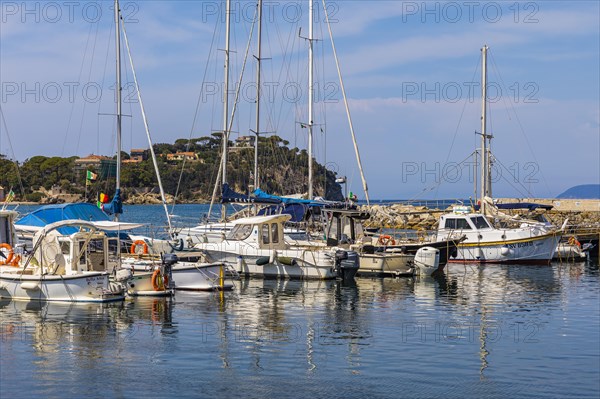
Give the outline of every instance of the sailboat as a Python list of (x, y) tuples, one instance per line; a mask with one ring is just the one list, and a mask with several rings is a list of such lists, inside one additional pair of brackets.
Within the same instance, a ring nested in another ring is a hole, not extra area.
[(463, 206), (454, 207), (453, 213), (445, 214), (440, 217), (437, 234), (438, 239), (447, 239), (459, 235), (463, 235), (467, 238), (458, 244), (457, 256), (450, 262), (507, 263), (530, 264), (548, 264), (552, 259), (558, 243), (562, 235), (562, 230), (554, 229), (542, 223), (530, 222), (523, 222), (519, 228), (497, 228), (490, 221), (490, 215), (495, 210), (491, 194), (491, 155), (487, 145), (493, 136), (487, 131), (487, 54), (488, 48), (486, 44), (482, 49), (482, 105), (481, 128), (482, 145), (481, 152), (481, 177), (480, 208), (478, 213), (472, 212), (470, 208)]

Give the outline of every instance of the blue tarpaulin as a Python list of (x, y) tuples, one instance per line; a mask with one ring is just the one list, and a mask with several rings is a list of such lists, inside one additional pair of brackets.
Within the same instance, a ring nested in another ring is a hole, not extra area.
[[(15, 222), (18, 225), (44, 227), (48, 224), (64, 220), (73, 219), (77, 219), (89, 221), (111, 221), (110, 217), (96, 206), (88, 203), (66, 203), (68, 204), (46, 205), (41, 207)], [(77, 227), (65, 227), (58, 230), (62, 234), (71, 234), (79, 230)]]
[(260, 204), (279, 204), (283, 201), (277, 199), (271, 198), (265, 198), (247, 195), (238, 193), (231, 189), (228, 184), (224, 183), (222, 187), (222, 203), (237, 203)]
[[(498, 209), (511, 210), (522, 209), (526, 209), (531, 211), (537, 209), (551, 210), (554, 207), (551, 205), (547, 205), (525, 202), (519, 203), (504, 203), (494, 204)], [(475, 204), (474, 209), (479, 211), (480, 206)]]

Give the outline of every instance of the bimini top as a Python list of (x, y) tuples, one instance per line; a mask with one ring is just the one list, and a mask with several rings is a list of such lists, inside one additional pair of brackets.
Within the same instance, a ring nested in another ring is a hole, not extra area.
[[(17, 226), (42, 228), (52, 223), (67, 220), (80, 220), (94, 222), (97, 228), (108, 230), (112, 230), (119, 229), (123, 230), (142, 226), (142, 224), (135, 224), (118, 222), (113, 222), (110, 217), (95, 205), (87, 203), (64, 203), (66, 204), (45, 205), (30, 213), (15, 222)], [(72, 234), (79, 229), (73, 226), (65, 226), (59, 228), (60, 234)], [(110, 226), (116, 223), (115, 227)]]

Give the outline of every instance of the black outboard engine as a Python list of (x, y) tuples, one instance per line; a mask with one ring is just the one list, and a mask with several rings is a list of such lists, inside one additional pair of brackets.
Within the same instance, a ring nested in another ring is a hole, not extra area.
[(172, 284), (172, 266), (178, 262), (178, 258), (176, 254), (170, 253), (166, 254), (162, 254), (161, 259), (162, 257), (162, 262), (163, 274), (167, 276), (168, 278), (169, 284)]
[(358, 254), (354, 251), (336, 250), (335, 257), (335, 261), (336, 267), (337, 277), (345, 281), (352, 281), (357, 273), (359, 266), (359, 259)]

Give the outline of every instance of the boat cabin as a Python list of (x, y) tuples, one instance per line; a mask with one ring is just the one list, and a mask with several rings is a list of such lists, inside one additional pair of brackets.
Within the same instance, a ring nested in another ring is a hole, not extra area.
[(236, 220), (233, 227), (226, 237), (225, 241), (242, 241), (248, 244), (261, 249), (287, 249), (284, 239), (283, 225), (292, 217), (284, 213), (283, 215), (277, 215), (250, 217)]
[(343, 244), (352, 244), (364, 237), (364, 230), (362, 225), (362, 221), (367, 219), (371, 216), (367, 213), (353, 210), (330, 209), (324, 209), (320, 211), (324, 214), (326, 222), (325, 235), (328, 246), (337, 246)]
[(483, 214), (467, 213), (453, 213), (440, 216), (438, 232), (453, 232), (458, 231), (463, 232), (487, 230), (492, 230), (493, 228)]
[(14, 221), (18, 214), (16, 211), (4, 210), (0, 210), (0, 243), (8, 244), (12, 247), (16, 246), (17, 241), (16, 237), (16, 233), (14, 225)]
[(36, 264), (40, 266), (45, 273), (63, 275), (72, 275), (79, 274), (86, 271), (103, 271), (107, 270), (109, 262), (109, 241), (107, 236), (102, 232), (94, 230), (89, 232), (83, 229), (75, 233), (68, 235), (64, 235), (55, 230), (42, 235), (34, 237), (34, 255), (35, 261), (31, 264)]

